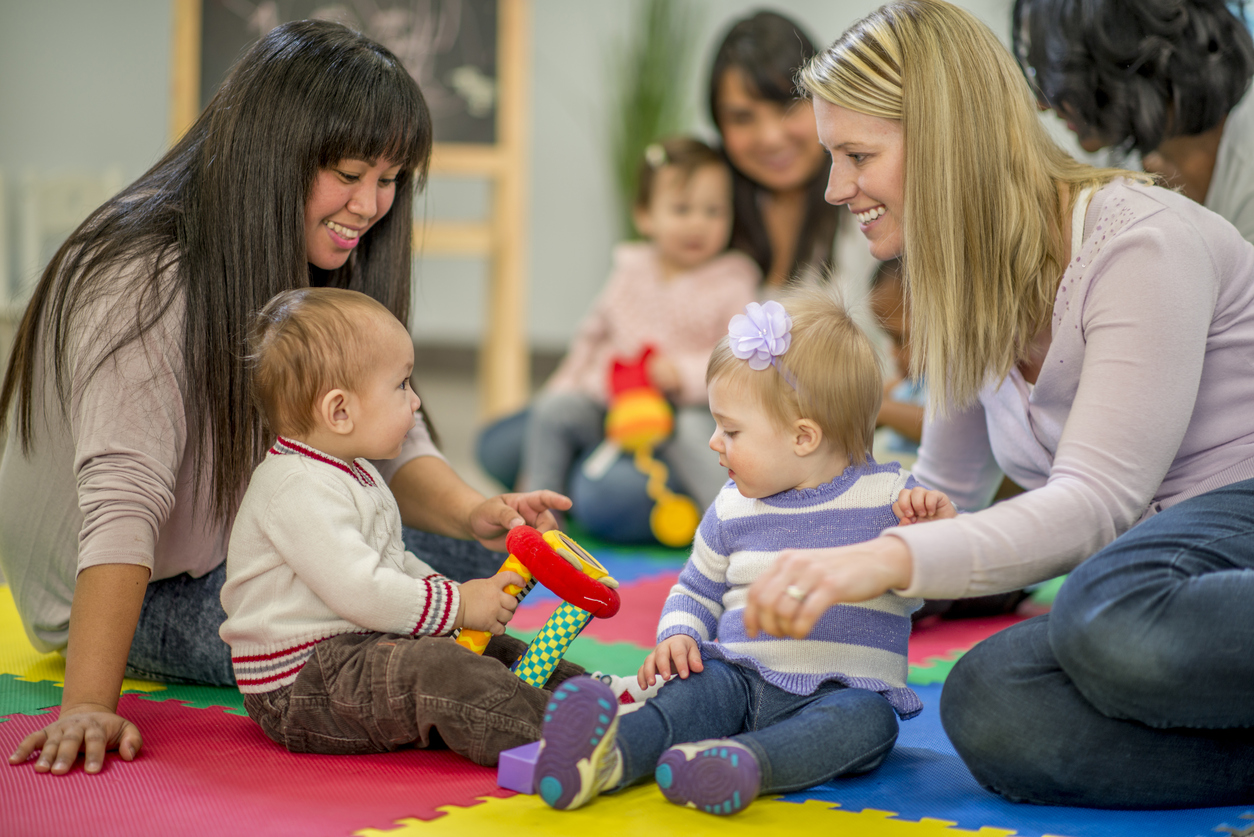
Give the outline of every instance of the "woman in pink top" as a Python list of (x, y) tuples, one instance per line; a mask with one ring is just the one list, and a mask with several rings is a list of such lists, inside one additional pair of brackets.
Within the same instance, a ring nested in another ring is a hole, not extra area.
[[(963, 657), (946, 682), (940, 713), (955, 746), (982, 785), (1013, 800), (1101, 807), (1186, 807), (1254, 802), (1254, 657), (1247, 652), (1254, 625), (1254, 354), (1254, 247), (1225, 219), (1133, 172), (1085, 167), (1056, 148), (1036, 118), (1033, 97), (1009, 53), (974, 16), (940, 0), (897, 0), (857, 23), (803, 71), (802, 82), (813, 96), (820, 139), (833, 158), (826, 199), (850, 207), (877, 258), (903, 257), (911, 308), (914, 366), (931, 383), (935, 414), (926, 423), (916, 475), (973, 513), (919, 527), (900, 527), (860, 546), (785, 554), (752, 589), (745, 617), (749, 629), (804, 637), (826, 607), (895, 591), (908, 597), (959, 598), (1007, 590), (1070, 572), (1051, 613), (1002, 632)], [(1003, 473), (1029, 490), (986, 508)]]
[[(425, 179), (432, 141), (431, 119), (419, 88), (393, 54), (347, 28), (326, 22), (300, 21), (276, 28), (242, 58), (193, 127), (150, 171), (90, 216), (48, 265), (24, 316), (0, 396), (0, 412), (9, 422), (8, 446), (0, 468), (0, 559), (28, 636), (38, 649), (66, 654), (65, 686), (59, 718), (24, 740), (9, 759), (19, 765), (40, 748), (34, 770), (65, 774), (84, 750), (86, 772), (100, 772), (107, 749), (131, 760), (142, 745), (139, 730), (116, 712), (123, 673), (171, 682), (233, 684), (229, 650), (218, 634), (227, 537), (248, 477), (273, 438), (251, 397), (244, 338), (255, 311), (279, 291), (311, 285), (340, 286), (368, 293), (405, 323), (409, 306), (413, 194)], [(464, 540), (501, 548), (508, 528), (524, 522), (553, 526), (547, 507), (570, 502), (552, 493), (484, 498), (454, 475), (419, 421), (396, 459), (380, 464), (407, 525), (441, 535), (421, 557), (455, 579), (466, 576), (465, 553)]]

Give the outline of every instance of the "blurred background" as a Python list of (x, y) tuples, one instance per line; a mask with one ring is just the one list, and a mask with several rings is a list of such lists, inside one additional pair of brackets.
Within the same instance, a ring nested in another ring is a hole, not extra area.
[[(519, 4), (526, 48), (522, 124), (519, 263), (513, 266), (524, 293), (506, 306), (520, 323), (519, 364), (528, 389), (539, 385), (557, 360), (608, 274), (612, 244), (624, 237), (623, 202), (616, 181), (615, 151), (623, 146), (623, 93), (635, 80), (628, 55), (647, 46), (649, 14), (664, 14), (673, 42), (668, 59), (670, 124), (711, 141), (715, 136), (705, 105), (709, 56), (732, 21), (760, 8), (776, 9), (802, 23), (820, 45), (833, 41), (848, 25), (877, 6), (876, 0), (783, 0), (770, 4), (729, 0), (529, 0)], [(175, 31), (188, 0), (0, 0), (0, 209), (0, 348), (6, 353), (28, 289), (65, 235), (96, 205), (152, 165), (171, 142), (180, 58)], [(474, 431), (492, 412), (477, 379), (480, 351), (491, 336), (488, 311), (491, 263), (480, 256), (416, 253), (412, 330), (418, 349), (416, 380), (457, 470), (484, 491), (495, 488), (474, 466), (471, 451)], [(416, 204), (419, 223), (479, 222), (493, 210), (493, 183), (487, 178), (436, 174)], [(492, 104), (493, 78), (431, 66), (432, 91)], [(282, 3), (247, 0), (202, 0), (256, 33), (274, 23)], [(1011, 0), (960, 0), (1008, 44)], [(411, 5), (438, 17), (462, 0), (414, 0)], [(343, 2), (319, 7), (340, 15), (388, 4)], [(1075, 151), (1070, 135), (1055, 125), (1055, 135)]]

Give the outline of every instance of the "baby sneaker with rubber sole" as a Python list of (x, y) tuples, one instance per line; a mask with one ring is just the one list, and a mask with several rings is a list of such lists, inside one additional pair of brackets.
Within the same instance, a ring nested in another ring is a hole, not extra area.
[(617, 712), (618, 704), (612, 689), (600, 680), (588, 676), (568, 679), (555, 689), (545, 711), (540, 751), (536, 762), (535, 787), (544, 802), (555, 809), (564, 810), (580, 807), (602, 791), (617, 784), (622, 776), (621, 754), (615, 744), (618, 721)]
[(749, 749), (730, 739), (712, 739), (673, 746), (665, 751), (659, 759), (655, 772), (655, 778), (663, 794), (670, 802), (718, 815), (734, 814), (748, 806), (757, 796), (760, 785), (760, 769), (755, 756)]

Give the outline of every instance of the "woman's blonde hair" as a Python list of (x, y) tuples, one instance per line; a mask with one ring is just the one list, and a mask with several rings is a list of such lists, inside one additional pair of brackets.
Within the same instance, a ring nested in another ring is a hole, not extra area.
[(882, 395), (882, 377), (873, 345), (865, 332), (858, 326), (831, 285), (808, 282), (796, 286), (779, 300), (792, 320), (790, 345), (786, 353), (777, 357), (774, 366), (758, 371), (751, 369), (748, 362), (733, 355), (726, 336), (716, 345), (707, 368), (707, 386), (720, 378), (733, 382), (754, 397), (778, 425), (784, 427), (801, 418), (811, 419), (821, 428), (824, 437), (849, 455), (851, 464), (864, 465), (870, 452)]
[(904, 245), (903, 261), (906, 292), (911, 301), (912, 372), (927, 379), (933, 405), (940, 409), (969, 405), (987, 382), (1004, 378), (1018, 361), (1026, 359), (1033, 337), (1049, 324), (1070, 230), (1066, 220), (1077, 194), (1087, 186), (1100, 186), (1118, 177), (1150, 178), (1120, 169), (1099, 169), (1077, 162), (1055, 144), (1038, 119), (1034, 97), (1011, 55), (984, 24), (966, 11), (942, 0), (895, 0), (857, 22), (801, 71), (799, 82), (810, 94), (852, 111), (901, 122), (905, 146)]

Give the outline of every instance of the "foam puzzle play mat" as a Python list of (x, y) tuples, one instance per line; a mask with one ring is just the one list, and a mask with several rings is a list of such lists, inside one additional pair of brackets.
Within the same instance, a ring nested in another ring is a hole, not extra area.
[[(910, 682), (925, 703), (923, 714), (902, 724), (897, 746), (878, 770), (781, 797), (762, 798), (734, 817), (718, 817), (668, 804), (654, 783), (640, 785), (571, 812), (553, 812), (538, 797), (498, 787), (496, 769), (479, 767), (447, 751), (409, 749), (379, 756), (294, 755), (269, 740), (244, 712), (242, 698), (236, 690), (125, 681), (118, 711), (141, 728), (145, 745), (134, 762), (109, 757), (101, 775), (86, 776), (79, 767), (66, 776), (36, 775), (32, 763), (0, 766), (0, 835), (92, 835), (96, 837), (235, 835), (359, 835), (363, 837), (470, 835), (521, 837), (558, 834), (709, 835), (823, 834), (827, 837), (961, 837), (1152, 837), (1254, 836), (1254, 807), (1165, 811), (1101, 811), (1011, 804), (980, 788), (958, 758), (940, 726), (938, 706), (942, 681), (959, 656), (988, 634), (1048, 608), (1052, 590), (1046, 586), (1011, 616), (920, 623), (911, 639)], [(580, 541), (619, 583), (620, 609), (612, 618), (593, 619), (570, 646), (565, 657), (592, 670), (633, 675), (652, 647), (657, 617), (686, 555), (678, 549), (611, 547), (580, 536)], [(23, 634), (8, 588), (0, 585), (0, 748), (7, 757), (23, 737), (56, 714), (65, 671), (60, 655), (36, 653)], [(522, 602), (509, 632), (531, 641), (561, 601), (539, 586)]]

